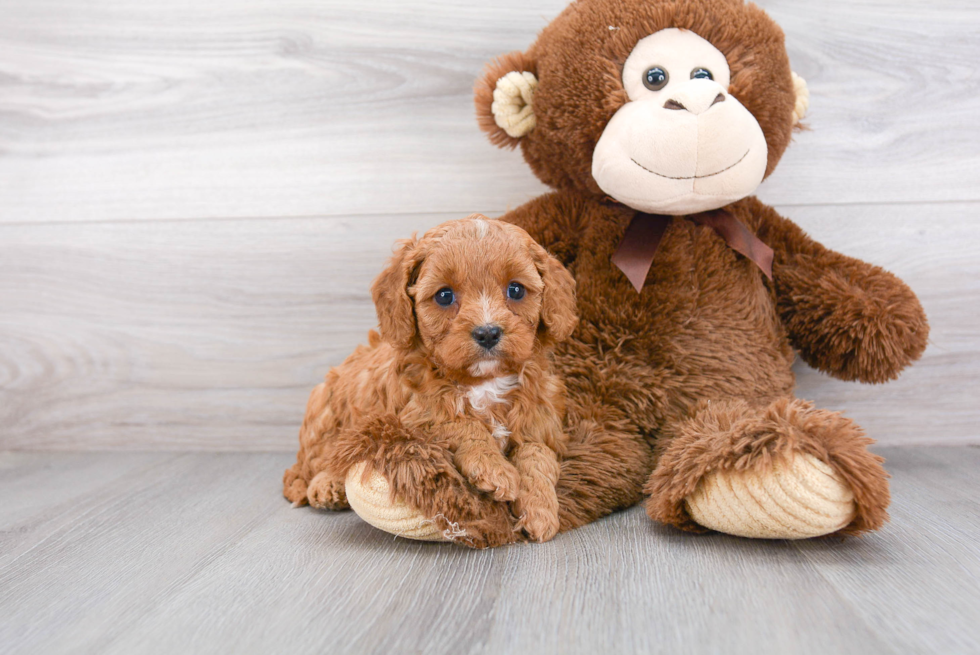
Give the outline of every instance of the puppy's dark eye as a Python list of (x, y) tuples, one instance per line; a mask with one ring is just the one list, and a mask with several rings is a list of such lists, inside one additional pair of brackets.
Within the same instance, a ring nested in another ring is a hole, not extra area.
[(517, 282), (511, 282), (508, 287), (507, 292), (507, 297), (512, 300), (521, 300), (525, 295), (525, 287), (521, 284)]
[(696, 68), (691, 71), (691, 79), (704, 79), (713, 80), (713, 75), (708, 69), (702, 68)]
[(436, 292), (434, 299), (438, 305), (445, 307), (452, 305), (455, 300), (455, 296), (453, 291), (450, 287), (445, 287)]
[(645, 71), (643, 78), (643, 82), (646, 88), (652, 91), (657, 91), (663, 88), (667, 83), (669, 79), (669, 76), (666, 70), (659, 66), (655, 66)]

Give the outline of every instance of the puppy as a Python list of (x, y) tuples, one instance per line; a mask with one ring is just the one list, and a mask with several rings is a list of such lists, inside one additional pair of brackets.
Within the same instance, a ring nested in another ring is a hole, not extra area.
[(567, 440), (563, 431), (564, 384), (551, 370), (550, 351), (555, 344), (568, 338), (576, 324), (574, 282), (567, 270), (518, 226), (475, 215), (431, 228), (421, 239), (400, 240), (389, 264), (371, 286), (382, 333), (369, 332), (369, 346), (360, 346), (311, 393), (301, 431), (297, 463), (284, 475), (284, 495), (297, 506), (308, 503), (317, 508), (342, 509), (348, 507), (344, 490), (344, 472), (329, 470), (330, 448), (337, 435), (383, 417), (396, 417), (407, 429), (449, 442), (456, 466), (471, 484), (500, 501), (509, 501), (520, 526), (533, 541), (549, 541), (559, 530), (558, 503), (555, 488)]

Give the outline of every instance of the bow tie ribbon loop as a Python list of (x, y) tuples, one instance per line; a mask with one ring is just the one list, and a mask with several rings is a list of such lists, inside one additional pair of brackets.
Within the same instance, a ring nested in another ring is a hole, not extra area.
[[(637, 291), (641, 291), (657, 250), (672, 217), (638, 212), (633, 218), (612, 258), (612, 262), (626, 275)], [(697, 224), (711, 227), (723, 238), (730, 247), (755, 263), (771, 281), (774, 252), (743, 224), (727, 211), (716, 210), (686, 217)]]

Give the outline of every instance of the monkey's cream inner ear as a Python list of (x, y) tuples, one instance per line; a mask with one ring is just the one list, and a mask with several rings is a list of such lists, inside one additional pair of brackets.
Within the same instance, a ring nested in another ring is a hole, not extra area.
[(523, 137), (535, 127), (536, 122), (533, 110), (533, 96), (538, 83), (537, 78), (531, 72), (523, 72), (511, 71), (497, 81), (493, 96), (494, 100), (491, 106), (491, 110), (497, 125), (509, 136), (515, 138)]
[(809, 101), (809, 92), (805, 80), (794, 72), (791, 72), (796, 100), (793, 112), (793, 117), (794, 125), (798, 124), (804, 117), (808, 109)]

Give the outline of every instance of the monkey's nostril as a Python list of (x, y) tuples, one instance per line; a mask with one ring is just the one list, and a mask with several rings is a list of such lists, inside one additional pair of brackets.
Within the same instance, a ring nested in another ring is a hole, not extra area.
[(482, 347), (488, 350), (492, 349), (501, 339), (503, 331), (498, 325), (483, 325), (473, 329), (471, 333), (472, 338)]
[(673, 99), (669, 99), (665, 102), (664, 107), (665, 109), (676, 110), (685, 110), (686, 108), (683, 104)]
[(719, 93), (715, 98), (711, 104), (711, 106), (725, 101), (725, 96), (721, 93)]

